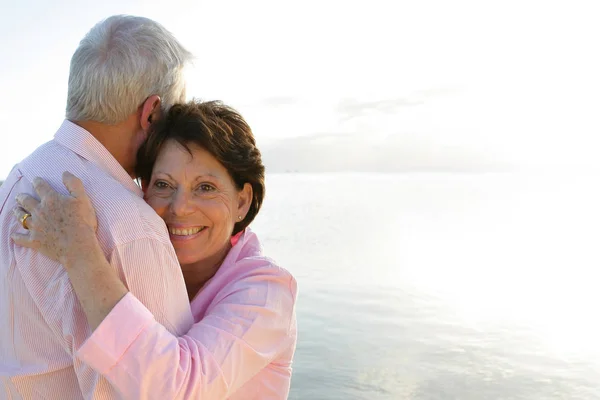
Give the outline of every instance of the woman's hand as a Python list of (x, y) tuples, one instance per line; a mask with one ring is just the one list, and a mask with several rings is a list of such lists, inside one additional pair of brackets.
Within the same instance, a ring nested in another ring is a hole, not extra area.
[(16, 217), (20, 219), (28, 212), (31, 216), (26, 219), (28, 234), (15, 234), (11, 236), (16, 244), (37, 250), (49, 257), (61, 263), (66, 270), (72, 285), (85, 313), (91, 328), (95, 329), (109, 313), (112, 309), (127, 293), (127, 289), (107, 261), (96, 237), (97, 221), (94, 209), (81, 181), (66, 171), (63, 175), (63, 181), (71, 196), (61, 195), (50, 187), (47, 182), (39, 178), (34, 179), (33, 186), (40, 199), (39, 201), (27, 194), (18, 194), (17, 201), (20, 206), (15, 211)]
[(71, 256), (80, 256), (98, 244), (95, 235), (97, 227), (97, 219), (94, 209), (81, 181), (69, 172), (64, 172), (63, 177), (63, 182), (71, 196), (62, 195), (51, 188), (49, 184), (40, 178), (33, 179), (33, 186), (40, 199), (39, 201), (33, 197), (26, 194), (17, 194), (16, 201), (21, 206), (15, 209), (15, 216), (20, 219), (26, 213), (32, 215), (25, 220), (29, 232), (25, 234), (13, 234), (12, 238), (16, 244), (37, 250), (48, 257), (65, 265), (67, 259)]

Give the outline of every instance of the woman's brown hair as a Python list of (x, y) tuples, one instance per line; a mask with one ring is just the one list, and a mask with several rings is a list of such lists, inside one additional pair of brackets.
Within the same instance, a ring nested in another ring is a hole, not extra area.
[(194, 144), (204, 149), (213, 155), (227, 170), (238, 190), (242, 189), (245, 183), (249, 183), (253, 190), (253, 196), (250, 208), (245, 218), (235, 224), (233, 234), (243, 231), (253, 220), (260, 210), (265, 194), (265, 169), (251, 129), (241, 115), (235, 110), (218, 101), (192, 101), (188, 103), (173, 105), (163, 118), (153, 124), (147, 140), (138, 151), (137, 158), (136, 175), (144, 182), (149, 183), (155, 162), (163, 147), (168, 140), (175, 140), (191, 154), (190, 145)]

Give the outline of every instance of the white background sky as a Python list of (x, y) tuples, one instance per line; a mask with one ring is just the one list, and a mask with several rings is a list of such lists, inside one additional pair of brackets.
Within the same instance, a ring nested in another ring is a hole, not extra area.
[(367, 143), (389, 140), (409, 148), (416, 141), (443, 148), (464, 149), (501, 162), (522, 167), (598, 169), (600, 90), (600, 11), (596, 1), (466, 1), (395, 0), (327, 1), (265, 1), (261, 0), (177, 1), (106, 0), (101, 2), (20, 0), (11, 2), (3, 0), (0, 17), (0, 129), (0, 180), (7, 175), (11, 167), (40, 144), (50, 139), (64, 117), (69, 60), (80, 39), (97, 21), (119, 12), (153, 17), (171, 31), (197, 56), (195, 67), (189, 75), (189, 95), (205, 99), (220, 99), (240, 109), (252, 126), (260, 143), (305, 135), (326, 134), (354, 135)]

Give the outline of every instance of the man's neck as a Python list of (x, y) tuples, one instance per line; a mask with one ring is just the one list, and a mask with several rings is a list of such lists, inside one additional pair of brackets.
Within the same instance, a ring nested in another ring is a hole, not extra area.
[(133, 177), (134, 173), (133, 168), (133, 163), (131, 159), (130, 143), (132, 142), (132, 134), (127, 122), (111, 125), (101, 123), (93, 121), (71, 121), (87, 131), (102, 144), (127, 172)]

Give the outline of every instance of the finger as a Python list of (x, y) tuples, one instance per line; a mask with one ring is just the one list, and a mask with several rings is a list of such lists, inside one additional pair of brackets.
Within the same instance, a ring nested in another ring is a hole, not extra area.
[(66, 170), (63, 174), (63, 182), (65, 186), (71, 195), (76, 198), (82, 197), (86, 196), (86, 192), (83, 184), (81, 180)]
[(29, 214), (30, 216), (26, 219), (24, 228), (29, 230), (33, 228), (32, 227), (33, 218), (29, 212), (20, 207), (16, 207), (12, 210), (17, 220), (22, 224), (23, 218), (25, 215)]
[(39, 196), (41, 200), (43, 200), (48, 197), (58, 193), (44, 180), (41, 178), (38, 177), (34, 178), (32, 183), (34, 188), (34, 189)]
[(39, 241), (35, 240), (33, 240), (29, 234), (23, 234), (13, 233), (12, 235), (11, 233), (11, 238), (14, 242), (16, 244), (20, 246), (29, 248), (34, 249), (39, 249), (40, 245)]
[(27, 211), (32, 214), (35, 209), (39, 205), (40, 201), (26, 193), (21, 193), (16, 196), (15, 200), (19, 205), (21, 207)]

